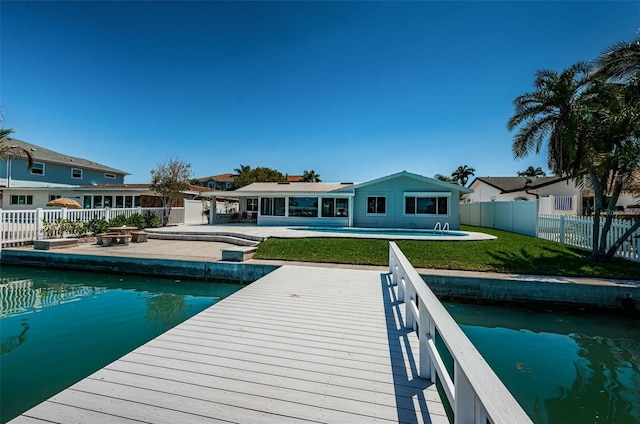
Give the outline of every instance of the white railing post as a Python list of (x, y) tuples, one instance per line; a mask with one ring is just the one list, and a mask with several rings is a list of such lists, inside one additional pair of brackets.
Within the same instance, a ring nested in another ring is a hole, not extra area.
[(5, 213), (0, 207), (0, 252), (1, 252), (3, 245), (5, 235), (4, 234), (4, 227)]
[(415, 290), (410, 280), (406, 276), (403, 278), (405, 293), (404, 297), (405, 311), (405, 328), (416, 328), (414, 327), (416, 316), (415, 318), (413, 308), (412, 306), (415, 299)]
[(454, 405), (452, 405), (454, 412), (454, 423), (475, 423), (476, 396), (471, 384), (457, 361), (454, 360), (454, 374), (455, 400)]
[(431, 365), (432, 359), (428, 347), (428, 339), (430, 335), (431, 321), (428, 311), (423, 299), (419, 299), (419, 303), (418, 307), (419, 313), (419, 327), (418, 325), (419, 333), (418, 337), (419, 339), (419, 376), (426, 379), (431, 379)]
[(36, 224), (35, 233), (35, 238), (36, 240), (40, 240), (42, 232), (44, 215), (43, 210), (42, 208), (38, 208), (36, 209), (35, 218), (35, 226)]

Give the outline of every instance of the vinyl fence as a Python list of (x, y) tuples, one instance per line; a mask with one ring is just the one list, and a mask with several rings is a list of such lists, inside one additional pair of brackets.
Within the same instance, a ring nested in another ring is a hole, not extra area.
[[(124, 215), (128, 217), (136, 213), (144, 215), (149, 211), (161, 218), (162, 214), (162, 208), (117, 208), (95, 209), (44, 209), (40, 208), (32, 210), (0, 210), (0, 248), (12, 245), (27, 243), (44, 238), (43, 229), (43, 222), (54, 222), (58, 219), (68, 219), (72, 221), (89, 221), (95, 218), (109, 220), (119, 215)], [(181, 224), (185, 222), (185, 215), (184, 208), (172, 208), (168, 224)]]
[(536, 237), (536, 220), (538, 209), (538, 201), (493, 201), (491, 202), (483, 202), (460, 204), (460, 223), (465, 225), (478, 226), (503, 230)]
[[(587, 249), (592, 249), (593, 245), (592, 233), (593, 229), (593, 218), (577, 216), (540, 214), (538, 217), (538, 237)], [(628, 238), (617, 251), (615, 256), (621, 257), (633, 261), (640, 262), (640, 228)], [(607, 237), (607, 248), (609, 247), (635, 223), (632, 221), (614, 219), (610, 230)], [(601, 219), (601, 226), (602, 226), (604, 219)]]

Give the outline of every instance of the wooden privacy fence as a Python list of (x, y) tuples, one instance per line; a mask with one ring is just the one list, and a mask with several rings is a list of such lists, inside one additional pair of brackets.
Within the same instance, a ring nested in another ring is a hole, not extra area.
[[(593, 218), (589, 217), (562, 215), (552, 215), (540, 214), (538, 217), (538, 229), (537, 233), (538, 237), (587, 249), (593, 249)], [(638, 262), (640, 262), (640, 230), (636, 230), (621, 246), (617, 251), (615, 256)], [(607, 236), (607, 249), (626, 232), (634, 223), (633, 221), (613, 219), (610, 231)], [(604, 223), (604, 218), (601, 221), (601, 229)]]
[[(531, 423), (531, 420), (464, 333), (394, 242), (389, 243), (389, 270), (393, 284), (398, 286), (398, 301), (405, 303), (406, 326), (416, 331), (419, 339), (419, 376), (435, 382), (437, 376), (441, 383), (445, 394), (454, 414), (454, 423), (508, 423), (512, 424)], [(453, 374), (448, 371), (442, 356), (435, 344), (436, 334), (440, 336), (453, 359)]]
[[(109, 220), (120, 215), (128, 217), (136, 213), (144, 215), (149, 211), (162, 218), (162, 208), (137, 208), (116, 208), (94, 209), (44, 209), (40, 208), (32, 210), (0, 210), (0, 249), (4, 246), (30, 242), (44, 238), (43, 231), (43, 222), (54, 222), (58, 219), (67, 219), (71, 221), (89, 221), (95, 218)], [(169, 223), (174, 224), (184, 223), (184, 208), (172, 208)]]

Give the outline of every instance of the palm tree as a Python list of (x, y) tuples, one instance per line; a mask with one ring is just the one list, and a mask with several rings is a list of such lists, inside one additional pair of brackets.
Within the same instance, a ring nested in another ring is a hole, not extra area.
[(13, 157), (19, 157), (26, 156), (28, 163), (28, 169), (31, 169), (33, 164), (33, 157), (31, 153), (27, 150), (19, 146), (13, 144), (6, 144), (12, 140), (7, 137), (16, 131), (10, 128), (0, 128), (0, 159), (7, 159)]
[(451, 177), (440, 174), (435, 174), (434, 177), (436, 179), (440, 181), (441, 181), (454, 184), (458, 184), (458, 181), (455, 179)]
[(531, 177), (546, 176), (546, 174), (541, 168), (541, 167), (534, 168), (533, 166), (529, 166), (525, 171), (518, 172), (517, 174), (518, 176)]
[(579, 119), (577, 108), (577, 100), (589, 81), (590, 66), (585, 62), (580, 62), (559, 73), (549, 70), (537, 70), (534, 82), (535, 91), (523, 94), (514, 100), (515, 112), (508, 122), (506, 127), (511, 131), (518, 129), (513, 141), (512, 150), (515, 158), (520, 159), (531, 153), (540, 153), (545, 141), (548, 145), (548, 165), (555, 175), (563, 176), (565, 175), (576, 176), (580, 167), (581, 155), (581, 147), (577, 135), (577, 126)]
[(304, 170), (302, 178), (303, 183), (304, 182), (321, 182), (320, 175), (318, 174), (312, 169), (311, 171)]
[(468, 165), (464, 165), (458, 167), (451, 175), (453, 179), (459, 183), (463, 188), (467, 184), (469, 176), (475, 176), (475, 169), (467, 166)]
[(640, 37), (630, 42), (625, 42), (621, 41), (614, 44), (601, 53), (596, 60), (595, 64), (598, 69), (598, 74), (601, 74), (608, 78), (615, 80), (628, 80), (634, 77), (637, 77), (640, 72)]

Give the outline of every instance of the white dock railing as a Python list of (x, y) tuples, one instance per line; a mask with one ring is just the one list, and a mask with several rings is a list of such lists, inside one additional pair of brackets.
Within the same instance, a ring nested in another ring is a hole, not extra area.
[[(405, 303), (406, 326), (417, 331), (419, 340), (419, 375), (435, 383), (437, 375), (441, 381), (444, 391), (453, 411), (455, 423), (486, 423), (503, 424), (531, 423), (531, 420), (443, 306), (394, 242), (390, 242), (389, 253), (389, 268), (392, 283), (398, 286), (398, 300)], [(442, 358), (435, 345), (436, 333), (440, 336), (453, 358), (454, 364), (454, 376), (449, 375)]]
[[(593, 218), (589, 217), (562, 215), (548, 215), (540, 214), (538, 217), (538, 227), (537, 234), (539, 238), (555, 241), (566, 244), (591, 250), (593, 246), (593, 240), (592, 236), (593, 228)], [(636, 262), (640, 262), (640, 230), (636, 230), (620, 247), (616, 252), (615, 256), (627, 259)], [(613, 219), (610, 231), (607, 235), (607, 248), (611, 245), (635, 223), (628, 220)], [(601, 226), (604, 225), (604, 217), (601, 221)]]

